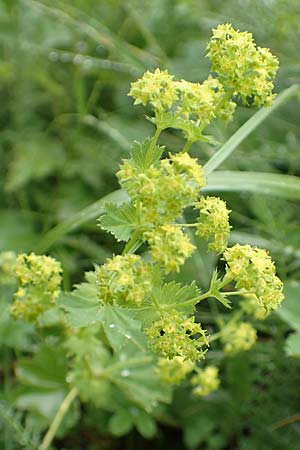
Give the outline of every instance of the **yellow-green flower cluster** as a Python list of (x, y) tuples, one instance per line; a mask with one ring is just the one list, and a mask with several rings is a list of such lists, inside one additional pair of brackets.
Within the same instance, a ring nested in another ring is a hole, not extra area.
[(202, 369), (197, 369), (197, 374), (192, 377), (191, 382), (192, 385), (195, 386), (192, 391), (194, 395), (199, 396), (205, 396), (215, 391), (219, 388), (220, 382), (218, 375), (218, 368), (214, 366), (208, 366)]
[(208, 45), (208, 55), (212, 64), (212, 71), (217, 73), (219, 79), (227, 91), (231, 92), (240, 97), (244, 104), (252, 102), (257, 106), (266, 105), (270, 105), (274, 97), (272, 91), (274, 86), (271, 80), (275, 77), (278, 67), (278, 59), (266, 48), (257, 47), (254, 41), (251, 33), (237, 31), (229, 24), (222, 24), (213, 30), (213, 35)]
[(235, 246), (227, 249), (224, 253), (224, 258), (227, 264), (226, 269), (226, 279), (235, 281), (236, 287), (255, 294), (261, 306), (268, 312), (277, 308), (284, 298), (282, 290), (283, 286), (281, 280), (276, 276), (274, 263), (269, 255), (265, 250), (245, 245), (236, 244)]
[(255, 329), (250, 323), (244, 322), (240, 322), (228, 324), (223, 330), (221, 339), (224, 345), (224, 349), (225, 353), (235, 354), (240, 352), (249, 350), (256, 342), (257, 334)]
[(133, 97), (135, 100), (134, 105), (141, 104), (145, 105), (149, 102), (153, 107), (156, 112), (162, 112), (170, 108), (177, 99), (178, 95), (173, 80), (173, 76), (169, 74), (167, 70), (163, 71), (157, 68), (153, 73), (148, 71), (139, 79), (131, 84), (131, 88), (128, 95)]
[(57, 298), (60, 292), (61, 276), (62, 269), (60, 263), (48, 256), (39, 256), (32, 253), (28, 255), (22, 254), (17, 257), (15, 268), (16, 277), (19, 283), (19, 287), (14, 296), (14, 301), (11, 307), (10, 311), (13, 317), (26, 321), (31, 322), (35, 321), (39, 315), (43, 313), (54, 305)]
[(195, 83), (184, 80), (178, 81), (173, 80), (174, 77), (169, 74), (167, 70), (163, 71), (157, 69), (152, 73), (147, 71), (142, 78), (131, 84), (131, 88), (128, 95), (133, 97), (135, 100), (134, 104), (151, 104), (155, 114), (154, 122), (161, 128), (171, 127), (181, 129), (185, 132), (187, 138), (193, 141), (201, 137), (201, 131), (199, 134), (199, 128), (204, 129), (214, 118), (219, 117), (227, 122), (231, 119), (236, 108), (236, 104), (230, 100), (227, 96), (223, 86), (217, 79), (210, 76), (202, 83)]
[(227, 209), (225, 201), (222, 200), (216, 197), (202, 197), (198, 203), (194, 206), (200, 210), (200, 215), (197, 226), (196, 234), (206, 239), (211, 241), (208, 246), (210, 251), (216, 251), (217, 253), (221, 253), (226, 249), (230, 231), (229, 218), (230, 210)]
[(228, 121), (232, 118), (236, 107), (235, 103), (226, 99), (224, 102), (225, 96), (225, 92), (223, 86), (217, 79), (210, 76), (202, 83), (195, 83), (182, 80), (176, 84), (179, 94), (180, 101), (177, 108), (176, 114), (188, 120), (192, 120), (199, 125), (204, 127), (217, 117), (221, 117), (223, 120)]
[(163, 357), (165, 358), (172, 359), (178, 356), (193, 362), (204, 358), (204, 354), (203, 347), (207, 345), (207, 339), (205, 333), (200, 324), (194, 322), (194, 317), (186, 318), (174, 310), (154, 322), (149, 328), (145, 329), (146, 334), (149, 339), (149, 344), (152, 349)]
[(6, 251), (0, 253), (0, 282), (4, 284), (12, 284), (15, 282), (16, 278), (15, 272), (16, 260), (16, 254), (12, 251)]
[(256, 319), (260, 320), (264, 320), (268, 315), (270, 311), (266, 312), (265, 308), (259, 303), (258, 304), (257, 298), (255, 295), (251, 294), (245, 294), (243, 299), (240, 303), (241, 309), (247, 314), (252, 316)]
[(158, 365), (155, 371), (156, 373), (162, 381), (168, 384), (172, 384), (176, 385), (183, 381), (190, 372), (192, 372), (195, 366), (195, 363), (187, 359), (185, 359), (181, 356), (177, 356), (171, 359), (165, 358), (159, 358)]
[(146, 296), (151, 291), (152, 283), (152, 271), (151, 266), (145, 263), (140, 256), (128, 254), (126, 255), (118, 255), (108, 261), (96, 270), (96, 281), (98, 286), (99, 298), (102, 303), (107, 304), (115, 304), (123, 306), (140, 305)]
[(178, 226), (170, 224), (166, 224), (149, 231), (145, 232), (143, 236), (147, 241), (150, 246), (150, 250), (153, 260), (161, 265), (167, 274), (174, 271), (177, 272), (180, 270), (180, 266), (184, 264), (185, 260), (189, 257), (196, 248), (190, 241), (189, 237), (185, 234), (182, 231)]
[(138, 207), (141, 224), (155, 224), (157, 225), (173, 221), (181, 215), (183, 209), (197, 200), (199, 194), (199, 190), (205, 185), (205, 180), (202, 166), (198, 164), (196, 159), (191, 157), (187, 154), (181, 154), (177, 155), (171, 155), (146, 169), (142, 171), (136, 167), (133, 161), (127, 159), (121, 167), (117, 175), (121, 185), (127, 192), (133, 201), (134, 206)]

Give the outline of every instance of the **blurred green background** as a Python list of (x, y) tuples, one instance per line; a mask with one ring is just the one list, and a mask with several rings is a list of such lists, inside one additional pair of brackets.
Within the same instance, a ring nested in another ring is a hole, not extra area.
[[(133, 140), (142, 140), (153, 132), (152, 125), (145, 120), (145, 109), (134, 106), (127, 95), (130, 83), (149, 69), (166, 68), (178, 78), (196, 81), (206, 79), (210, 64), (204, 53), (213, 27), (220, 23), (230, 22), (236, 28), (252, 32), (258, 45), (269, 48), (279, 58), (280, 68), (276, 83), (276, 93), (300, 81), (300, 2), (296, 0), (135, 0), (0, 0), (0, 156), (1, 160), (0, 197), (0, 250), (37, 251), (45, 233), (105, 195), (118, 188), (115, 172), (121, 159), (127, 155)], [(286, 356), (284, 348), (289, 327), (276, 316), (261, 325), (261, 343), (239, 361), (232, 360), (227, 364), (224, 398), (220, 405), (201, 404), (201, 413), (188, 415), (182, 405), (177, 412), (185, 430), (185, 441), (190, 449), (300, 450), (300, 427), (296, 419), (274, 432), (271, 424), (298, 413), (300, 408), (300, 360)], [(300, 279), (300, 204), (298, 200), (285, 200), (270, 196), (241, 193), (228, 194), (224, 196), (232, 212), (233, 241), (261, 245), (269, 249), (277, 264), (280, 276), (290, 285), (297, 286)], [(252, 135), (247, 138), (223, 165), (222, 169), (279, 173), (300, 176), (300, 103), (294, 98), (268, 118)], [(65, 235), (45, 250), (62, 261), (64, 272), (64, 284), (67, 289), (82, 278), (83, 272), (121, 248), (110, 236), (101, 231), (94, 219)], [(182, 274), (182, 278), (193, 277), (202, 285), (206, 285), (215, 262), (205, 256), (193, 259)], [(233, 122), (227, 126), (215, 124), (213, 133), (222, 144), (255, 112), (240, 105)], [(204, 163), (216, 150), (206, 144), (196, 143), (191, 152)], [(183, 139), (176, 132), (166, 131), (160, 141), (170, 148), (180, 148)], [(228, 430), (222, 423), (222, 407), (229, 401), (235, 430)], [(161, 433), (160, 438), (144, 448), (166, 448), (165, 434)], [(237, 378), (244, 380), (239, 389), (234, 382)], [(207, 434), (199, 438), (199, 429), (207, 429)], [(292, 295), (297, 300), (300, 290), (294, 289)], [(123, 448), (134, 449), (126, 442)], [(89, 448), (121, 448), (110, 446)], [(218, 409), (216, 416), (210, 411)]]

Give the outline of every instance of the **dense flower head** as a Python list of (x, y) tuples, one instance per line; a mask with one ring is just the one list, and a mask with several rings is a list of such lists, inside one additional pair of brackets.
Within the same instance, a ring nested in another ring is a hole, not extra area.
[(255, 329), (250, 323), (244, 322), (236, 322), (228, 324), (222, 331), (222, 336), (221, 340), (224, 345), (224, 349), (225, 353), (235, 354), (240, 352), (249, 350), (256, 342), (257, 334)]
[(241, 309), (247, 314), (252, 316), (256, 319), (259, 320), (263, 320), (267, 317), (270, 312), (270, 311), (267, 312), (263, 306), (259, 303), (257, 301), (257, 297), (253, 294), (245, 294), (243, 299), (240, 303)]
[(219, 388), (220, 382), (218, 375), (218, 368), (214, 366), (208, 366), (202, 369), (197, 369), (197, 374), (191, 378), (191, 383), (194, 387), (192, 391), (194, 395), (199, 396), (205, 396), (213, 392)]
[(226, 121), (230, 120), (235, 110), (236, 104), (229, 100), (223, 101), (225, 94), (223, 86), (217, 79), (210, 76), (202, 83), (195, 83), (184, 80), (177, 82), (177, 86), (180, 101), (178, 105), (176, 113), (186, 119), (194, 120), (199, 126), (206, 126), (214, 119), (219, 116)]
[(169, 74), (167, 70), (163, 71), (157, 69), (152, 73), (148, 71), (139, 79), (131, 84), (129, 95), (135, 98), (135, 104), (151, 104), (154, 110), (155, 116), (152, 120), (158, 127), (163, 129), (169, 127), (181, 129), (189, 140), (194, 141), (202, 138), (202, 131), (214, 119), (218, 117), (225, 121), (230, 121), (235, 111), (236, 105), (227, 95), (221, 82), (210, 75), (203, 83), (197, 83), (184, 80), (178, 81), (173, 80), (174, 77)]
[(154, 72), (147, 71), (141, 78), (131, 84), (131, 88), (128, 95), (133, 97), (135, 100), (134, 104), (144, 104), (151, 103), (155, 111), (161, 112), (171, 107), (178, 97), (175, 84), (173, 82), (173, 76), (169, 74), (167, 70), (162, 71), (157, 67)]
[(228, 210), (225, 202), (219, 198), (215, 197), (202, 197), (198, 203), (196, 203), (195, 207), (200, 210), (200, 215), (197, 226), (196, 234), (206, 239), (211, 241), (208, 246), (210, 251), (216, 251), (217, 253), (221, 253), (226, 249), (230, 231), (229, 218), (230, 210)]
[(62, 269), (60, 263), (48, 256), (39, 256), (32, 253), (28, 255), (22, 254), (17, 257), (15, 267), (15, 274), (20, 286), (14, 296), (14, 301), (10, 311), (13, 317), (27, 321), (32, 322), (36, 320), (38, 316), (53, 306), (60, 292), (61, 276)]
[(235, 246), (227, 249), (224, 253), (224, 258), (227, 264), (226, 269), (226, 277), (235, 281), (237, 288), (245, 290), (255, 294), (261, 306), (268, 312), (277, 308), (284, 298), (282, 290), (283, 286), (281, 280), (275, 275), (275, 266), (270, 256), (265, 250), (247, 245), (236, 244)]
[(205, 180), (202, 166), (198, 164), (197, 159), (191, 157), (187, 154), (179, 154), (177, 155), (171, 155), (167, 158), (161, 160), (157, 163), (142, 171), (137, 168), (133, 160), (125, 160), (121, 166), (117, 175), (120, 183), (132, 199), (135, 206), (138, 206), (141, 224), (155, 224), (157, 225), (173, 221), (181, 215), (183, 209), (197, 200), (199, 194), (199, 190), (205, 185)]
[(153, 323), (149, 328), (145, 329), (146, 334), (149, 339), (149, 344), (152, 349), (164, 358), (172, 359), (178, 356), (193, 362), (204, 358), (205, 353), (202, 348), (208, 344), (205, 333), (200, 324), (194, 322), (195, 318), (193, 317), (185, 318), (175, 310), (168, 313), (165, 313), (163, 317)]
[(208, 45), (208, 55), (212, 64), (212, 71), (217, 73), (219, 79), (224, 86), (226, 90), (230, 90), (240, 97), (244, 104), (252, 102), (257, 106), (265, 105), (270, 105), (274, 96), (272, 92), (274, 86), (271, 80), (275, 77), (278, 67), (278, 59), (266, 48), (257, 47), (254, 41), (251, 33), (237, 31), (229, 24), (222, 24), (213, 30), (213, 35)]
[(178, 226), (170, 224), (164, 224), (150, 231), (145, 232), (143, 236), (147, 241), (150, 247), (151, 254), (154, 261), (160, 264), (167, 274), (174, 271), (177, 272), (180, 270), (180, 266), (184, 264), (185, 260), (189, 257), (196, 248), (190, 241), (189, 237), (185, 234), (182, 231)]
[(100, 301), (106, 304), (114, 304), (124, 306), (140, 305), (147, 295), (151, 291), (152, 281), (152, 269), (150, 265), (146, 264), (140, 256), (128, 254), (126, 255), (118, 255), (110, 259), (96, 270), (96, 277)]
[(188, 374), (194, 369), (195, 363), (187, 359), (185, 359), (181, 356), (176, 356), (172, 359), (164, 358), (159, 358), (158, 365), (155, 371), (161, 380), (168, 384), (178, 384), (185, 379)]

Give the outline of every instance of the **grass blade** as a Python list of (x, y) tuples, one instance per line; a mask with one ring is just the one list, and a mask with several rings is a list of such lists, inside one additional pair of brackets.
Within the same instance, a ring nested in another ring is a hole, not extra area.
[(215, 192), (250, 192), (260, 194), (271, 195), (288, 199), (300, 199), (300, 177), (288, 175), (268, 173), (256, 172), (222, 171), (217, 171), (208, 176), (208, 182), (203, 191), (208, 193)]
[(70, 218), (62, 222), (52, 229), (46, 233), (40, 242), (35, 250), (38, 253), (44, 253), (56, 242), (71, 231), (78, 228), (83, 224), (91, 220), (96, 220), (100, 215), (104, 213), (104, 207), (106, 203), (111, 203), (120, 204), (125, 202), (128, 198), (126, 193), (121, 190), (117, 190), (105, 196), (77, 213)]
[(256, 113), (235, 132), (227, 141), (209, 160), (204, 166), (205, 173), (208, 175), (221, 165), (223, 161), (227, 159), (231, 154), (247, 136), (259, 126), (268, 116), (285, 103), (293, 96), (299, 93), (299, 84), (295, 84), (280, 93), (271, 107), (263, 108)]

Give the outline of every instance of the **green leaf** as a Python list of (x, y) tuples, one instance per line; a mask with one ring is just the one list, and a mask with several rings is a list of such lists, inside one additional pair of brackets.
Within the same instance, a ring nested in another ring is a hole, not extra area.
[(278, 309), (277, 312), (283, 320), (284, 320), (296, 331), (300, 332), (300, 282), (295, 281), (291, 281), (284, 284), (284, 290), (285, 298), (281, 305)]
[(111, 380), (123, 393), (130, 401), (136, 404), (150, 414), (157, 406), (159, 402), (170, 403), (171, 399), (171, 388), (160, 381), (154, 372), (154, 368), (151, 356), (145, 356), (141, 353), (135, 353), (135, 356), (122, 360), (122, 368), (117, 367), (112, 373)]
[(100, 225), (102, 229), (107, 231), (114, 235), (118, 241), (128, 241), (133, 231), (137, 224), (136, 221), (136, 210), (134, 206), (130, 203), (125, 203), (121, 206), (111, 203), (105, 204), (105, 214), (99, 218)]
[(112, 347), (115, 352), (120, 352), (123, 347), (130, 341), (135, 347), (135, 351), (146, 352), (147, 345), (146, 336), (141, 330), (141, 322), (137, 321), (132, 318), (132, 312), (123, 308), (119, 308), (112, 306), (104, 306), (104, 314), (103, 327), (106, 335)]
[(131, 416), (127, 410), (121, 409), (123, 410), (118, 410), (110, 419), (108, 424), (108, 428), (109, 432), (113, 434), (115, 436), (122, 436), (126, 434), (132, 429), (133, 425), (132, 417)]
[(147, 439), (150, 439), (154, 437), (157, 431), (156, 423), (155, 422), (152, 418), (152, 417), (142, 411), (137, 411), (136, 417), (135, 415), (134, 418), (134, 423), (137, 429), (142, 436)]
[[(197, 298), (200, 292), (196, 285), (193, 283), (189, 286), (172, 281), (154, 289), (150, 298), (141, 308), (131, 309), (132, 315), (143, 323), (143, 326), (147, 326), (159, 317), (160, 313), (157, 304), (161, 309), (170, 310), (175, 309), (184, 313), (189, 314), (193, 313), (195, 304), (197, 303)], [(195, 302), (189, 302), (194, 298)]]
[(157, 145), (151, 145), (153, 141), (151, 138), (147, 138), (144, 142), (141, 143), (137, 141), (134, 141), (132, 147), (131, 152), (132, 158), (137, 168), (143, 171), (148, 168), (152, 164), (160, 159), (164, 148)]
[(12, 210), (9, 209), (0, 211), (0, 251), (7, 250), (13, 250), (19, 252), (27, 252), (31, 251), (37, 241), (38, 236), (34, 230), (36, 226), (34, 216), (30, 212), (26, 213), (19, 210)]
[(300, 357), (300, 333), (298, 332), (296, 332), (289, 335), (286, 341), (285, 348), (285, 350), (288, 356), (296, 357)]
[(207, 184), (202, 190), (202, 192), (210, 193), (221, 192), (249, 192), (270, 195), (282, 198), (293, 199), (300, 199), (300, 177), (279, 174), (265, 173), (230, 171), (216, 171), (208, 176), (207, 180)]
[(58, 301), (58, 305), (62, 307), (67, 314), (67, 321), (71, 327), (84, 327), (89, 325), (93, 323), (98, 320), (101, 320), (103, 316), (103, 311), (101, 306), (98, 300), (92, 299), (88, 296), (82, 296), (75, 293), (64, 293), (59, 297)]
[[(200, 292), (195, 283), (193, 281), (190, 286), (180, 284), (174, 281), (162, 285), (159, 289), (155, 290), (153, 295), (156, 301), (160, 306), (164, 306), (173, 307), (174, 309), (178, 309), (187, 313), (192, 313), (194, 309), (194, 304), (189, 303), (186, 305), (181, 305), (183, 304), (199, 296)], [(195, 304), (198, 302), (195, 300)], [(177, 307), (178, 303), (180, 306)]]
[(240, 127), (234, 135), (230, 137), (226, 143), (218, 150), (216, 154), (212, 156), (208, 162), (204, 166), (204, 170), (207, 176), (208, 175), (221, 165), (222, 162), (227, 159), (230, 155), (247, 136), (253, 131), (272, 113), (278, 108), (299, 92), (299, 86), (296, 84), (290, 87), (279, 94), (277, 98), (271, 107), (266, 107), (261, 109), (256, 113), (244, 124)]
[(208, 416), (199, 414), (194, 416), (190, 417), (186, 424), (184, 428), (184, 442), (188, 450), (192, 450), (196, 448), (206, 440), (212, 433), (215, 426), (212, 418)]
[[(67, 363), (64, 349), (58, 346), (52, 347), (44, 345), (39, 349), (38, 353), (31, 358), (22, 358), (18, 363), (16, 372), (18, 378), (22, 385), (18, 390), (16, 394), (16, 408), (23, 410), (30, 411), (29, 419), (33, 427), (38, 430), (46, 428), (51, 423), (68, 391), (69, 387), (66, 382), (67, 368)], [(73, 426), (78, 417), (75, 405), (68, 413), (64, 421), (63, 428)]]
[[(65, 157), (64, 150), (59, 140), (50, 139), (49, 136), (39, 135), (38, 134), (28, 139), (25, 139), (22, 143), (18, 143), (15, 158), (11, 163), (8, 177), (7, 186), (7, 190), (18, 190), (32, 180), (38, 180), (43, 178), (56, 171), (64, 165), (65, 161)], [(44, 151), (46, 147), (48, 151)]]
[(102, 319), (102, 307), (98, 298), (98, 292), (95, 272), (87, 272), (85, 275), (86, 281), (75, 286), (74, 292), (62, 293), (57, 301), (58, 305), (67, 313), (67, 320), (70, 326), (75, 327), (83, 327)]

